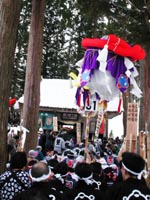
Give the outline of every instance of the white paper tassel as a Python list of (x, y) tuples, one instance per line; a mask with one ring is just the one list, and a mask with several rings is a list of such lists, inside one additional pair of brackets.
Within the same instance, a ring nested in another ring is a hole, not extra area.
[(103, 72), (107, 71), (106, 70), (107, 63), (108, 49), (108, 45), (107, 44), (103, 46), (105, 47), (103, 49), (98, 51), (98, 55), (99, 54), (97, 58), (98, 62), (99, 60), (100, 65), (99, 70)]
[(84, 59), (83, 57), (81, 60), (77, 61), (75, 65), (79, 67), (81, 67), (83, 65)]

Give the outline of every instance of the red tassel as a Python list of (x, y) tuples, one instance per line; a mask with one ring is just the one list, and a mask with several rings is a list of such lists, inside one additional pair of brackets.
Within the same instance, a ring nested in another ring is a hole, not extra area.
[(9, 107), (12, 107), (16, 102), (16, 98), (13, 98), (9, 100)]
[(80, 107), (80, 103), (81, 93), (78, 97), (77, 101), (77, 105)]
[(90, 106), (90, 94), (88, 92), (87, 102), (87, 106)]
[(121, 110), (122, 98), (119, 99), (118, 111), (120, 114)]

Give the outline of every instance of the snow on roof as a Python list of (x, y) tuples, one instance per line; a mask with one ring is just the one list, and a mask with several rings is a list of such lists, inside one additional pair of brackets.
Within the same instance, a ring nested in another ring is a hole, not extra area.
[[(40, 86), (40, 106), (43, 107), (63, 108), (72, 109), (78, 109), (77, 104), (76, 106), (75, 101), (76, 87), (74, 87), (74, 81), (70, 79), (42, 79)], [(117, 111), (118, 106), (119, 102), (119, 98), (114, 98), (114, 100), (109, 102), (108, 105), (107, 110), (112, 112)], [(22, 96), (18, 101), (18, 102), (23, 103), (23, 101), (24, 97)]]
[(77, 109), (77, 107), (75, 103), (75, 91), (76, 89), (72, 87), (72, 80), (54, 79), (43, 79), (41, 82), (40, 88), (41, 96), (40, 102), (40, 106), (45, 107), (53, 107), (62, 108), (66, 108), (73, 109), (71, 108)]

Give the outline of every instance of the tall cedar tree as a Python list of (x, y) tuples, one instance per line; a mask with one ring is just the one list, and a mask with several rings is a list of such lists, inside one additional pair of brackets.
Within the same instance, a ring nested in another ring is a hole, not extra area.
[(0, 127), (0, 157), (1, 161), (0, 168), (0, 173), (1, 173), (5, 170), (6, 162), (8, 161), (7, 152), (7, 136), (8, 116), (8, 105), (10, 90), (10, 82), (12, 73), (14, 56), (16, 39), (18, 23), (19, 23), (19, 18), (21, 6), (21, 1), (19, 0), (1, 0), (0, 5), (0, 95)]
[(29, 132), (26, 138), (25, 146), (25, 150), (27, 151), (33, 148), (37, 145), (37, 137), (38, 117), (39, 111), (40, 95), (40, 91), (41, 69), (42, 52), (43, 32), (44, 18), (45, 4), (45, 0), (32, 0), (32, 6), (31, 23), (29, 39), (28, 50), (27, 62), (26, 73), (25, 86), (24, 95), (23, 116), (23, 126), (29, 130)]

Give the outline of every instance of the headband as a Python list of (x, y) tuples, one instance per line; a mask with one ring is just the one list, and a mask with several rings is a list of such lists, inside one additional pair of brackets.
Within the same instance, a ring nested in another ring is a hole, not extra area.
[(49, 173), (48, 174), (44, 174), (40, 177), (38, 177), (36, 178), (31, 175), (31, 168), (29, 171), (29, 175), (31, 178), (33, 182), (40, 182), (45, 180), (48, 179), (51, 174), (51, 170), (49, 166), (48, 165), (49, 171)]
[(126, 167), (122, 161), (122, 165), (125, 169), (125, 170), (134, 175), (137, 176), (138, 179), (140, 180), (142, 176), (142, 175), (145, 170), (143, 170), (140, 172), (138, 172), (138, 173), (131, 170)]
[(79, 177), (78, 175), (79, 180), (81, 180), (85, 181), (87, 185), (92, 184), (94, 182), (90, 179), (92, 179), (93, 175), (92, 173), (89, 177)]
[(59, 180), (64, 184), (64, 177), (66, 177), (68, 173), (67, 173), (64, 175), (62, 175), (58, 173), (57, 174), (56, 172), (55, 177)]

